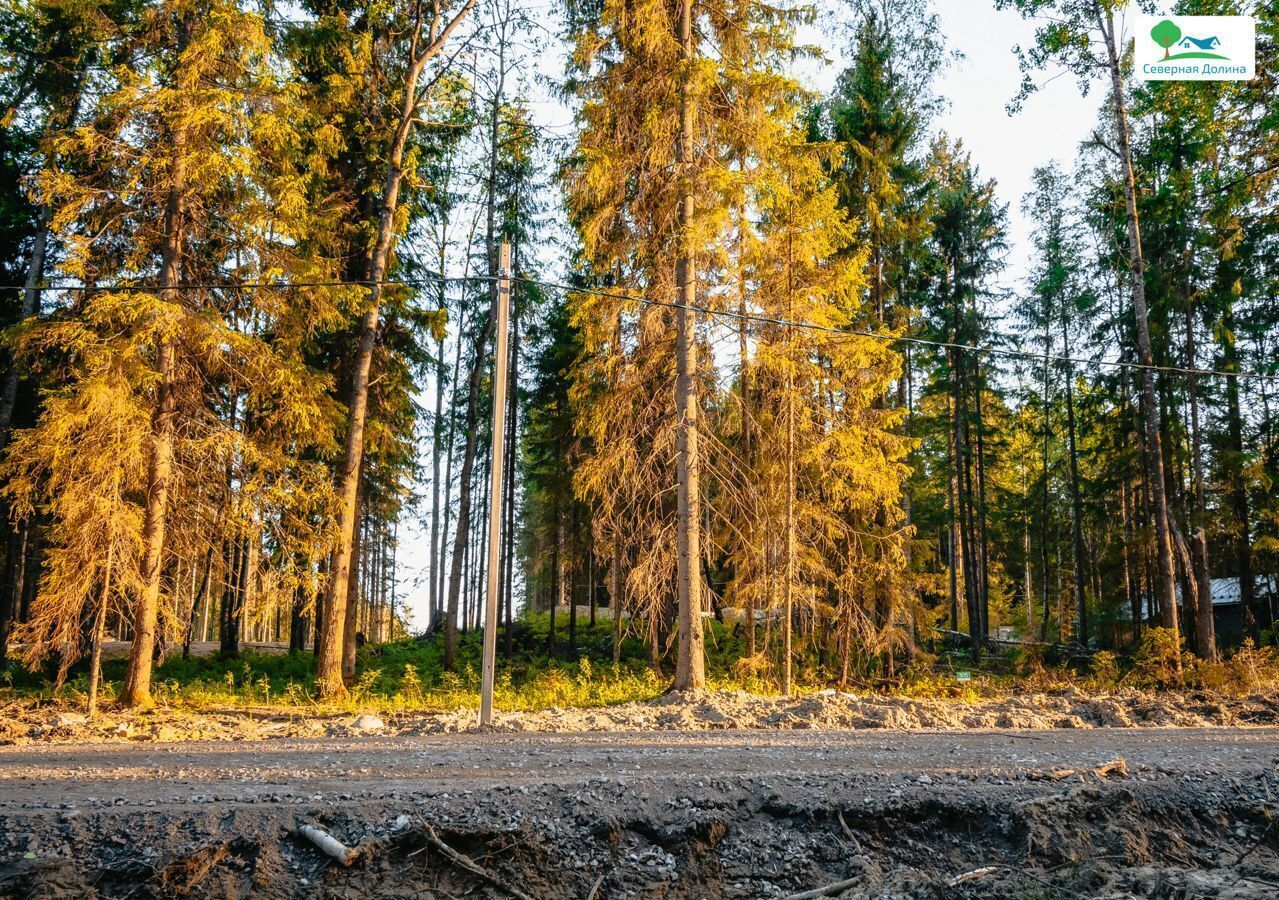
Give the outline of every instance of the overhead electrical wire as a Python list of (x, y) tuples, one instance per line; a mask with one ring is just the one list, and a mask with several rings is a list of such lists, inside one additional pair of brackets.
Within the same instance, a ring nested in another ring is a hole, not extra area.
[(895, 343), (902, 343), (1029, 360), (1091, 365), (1187, 375), (1226, 377), (1254, 380), (1279, 381), (1279, 374), (1252, 373), (1142, 364), (1123, 361), (1099, 360), (967, 344), (863, 330), (847, 329), (729, 310), (717, 310), (698, 305), (691, 305), (614, 293), (604, 290), (583, 288), (512, 276), (513, 281), (527, 282), (568, 292), (585, 293), (680, 310), (701, 312), (707, 315), (829, 333), (844, 337), (865, 337)]
[[(711, 316), (827, 333), (843, 338), (863, 338), (1040, 362), (1052, 362), (1202, 377), (1235, 378), (1241, 380), (1279, 382), (1279, 375), (1253, 372), (1229, 372), (1220, 370), (1143, 364), (1131, 361), (1094, 359), (970, 344), (864, 330), (847, 329), (756, 314), (660, 300), (601, 289), (576, 286), (521, 276), (511, 276), (510, 281), (543, 287), (566, 293), (587, 294), (651, 306), (696, 312)], [(169, 288), (144, 284), (110, 285), (41, 285), (33, 289), (41, 291), (96, 292), (108, 293), (126, 292), (271, 290), (356, 287), (423, 287), (433, 285), (497, 281), (499, 276), (484, 275), (454, 276), (431, 275), (412, 279), (326, 281), (183, 284)], [(26, 286), (0, 285), (0, 291), (25, 291)]]

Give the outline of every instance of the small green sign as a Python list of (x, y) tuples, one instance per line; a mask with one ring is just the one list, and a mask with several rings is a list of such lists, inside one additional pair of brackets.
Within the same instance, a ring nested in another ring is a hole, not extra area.
[(966, 671), (956, 672), (956, 680), (960, 682), (967, 682), (971, 680), (971, 674)]

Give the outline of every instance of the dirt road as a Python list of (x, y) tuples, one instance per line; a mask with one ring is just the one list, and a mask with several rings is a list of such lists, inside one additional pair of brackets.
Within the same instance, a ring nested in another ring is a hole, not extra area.
[(168, 807), (197, 801), (260, 802), (266, 798), (340, 794), (363, 800), (408, 793), (428, 796), (461, 788), (480, 790), (514, 786), (583, 784), (602, 779), (660, 779), (674, 784), (711, 777), (763, 778), (787, 775), (892, 777), (901, 775), (1016, 779), (1064, 768), (1091, 768), (1123, 755), (1134, 772), (1248, 775), (1279, 764), (1279, 729), (1174, 729), (948, 733), (840, 732), (768, 732), (481, 735), (279, 741), (268, 744), (224, 742), (0, 748), (0, 814), (49, 803), (126, 806), (152, 803)]
[[(122, 745), (0, 747), (0, 896), (412, 896), (647, 897), (775, 897), (847, 880), (832, 896), (991, 897), (1020, 896), (1279, 896), (1279, 728), (926, 733), (870, 732), (765, 732), (471, 735)], [(350, 869), (339, 868), (293, 834), (304, 821), (321, 824), (363, 855)], [(491, 875), (476, 874), (434, 842), (432, 834)]]

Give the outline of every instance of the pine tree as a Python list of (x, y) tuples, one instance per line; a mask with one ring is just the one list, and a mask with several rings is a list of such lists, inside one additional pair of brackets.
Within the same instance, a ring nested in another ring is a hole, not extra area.
[[(84, 651), (85, 621), (93, 622), (89, 636), (95, 649), (102, 643), (101, 622), (109, 606), (118, 605), (141, 590), (140, 567), (143, 510), (134, 499), (143, 489), (150, 411), (133, 386), (149, 374), (135, 347), (109, 332), (78, 335), (74, 388), (48, 393), (38, 427), (19, 431), (4, 466), (5, 496), (17, 518), (33, 517), (39, 509), (50, 521), (48, 553), (42, 587), (30, 619), (15, 631), (16, 642), (26, 645), (25, 662), (35, 668), (48, 654), (60, 657), (59, 680)], [(23, 352), (62, 354), (64, 349), (56, 326), (29, 337)], [(62, 381), (61, 373), (45, 371), (51, 381)]]
[(796, 609), (834, 618), (834, 633), (845, 667), (855, 652), (892, 652), (909, 639), (897, 630), (905, 605), (902, 577), (909, 532), (896, 525), (907, 443), (893, 433), (904, 412), (884, 410), (879, 400), (899, 372), (900, 357), (887, 342), (840, 332), (878, 319), (875, 309), (862, 306), (865, 287), (862, 254), (842, 254), (852, 240), (852, 228), (839, 208), (835, 188), (825, 177), (819, 146), (803, 145), (797, 128), (788, 135), (799, 151), (781, 143), (766, 155), (770, 172), (760, 178), (752, 205), (761, 214), (761, 233), (747, 257), (746, 272), (754, 288), (751, 298), (766, 318), (801, 323), (761, 327), (750, 371), (757, 412), (755, 434), (762, 444), (781, 451), (758, 456), (750, 482), (764, 493), (765, 517), (778, 543), (764, 552), (777, 561), (775, 569), (761, 573), (780, 593), (783, 638), (782, 687), (791, 691), (792, 625)]
[[(1035, 170), (1034, 189), (1024, 202), (1037, 225), (1033, 240), (1037, 256), (1031, 275), (1030, 296), (1021, 304), (1028, 334), (1033, 338), (1044, 335), (1039, 349), (1045, 356), (1056, 355), (1069, 359), (1078, 354), (1077, 336), (1081, 322), (1087, 322), (1096, 313), (1095, 302), (1080, 268), (1087, 257), (1080, 236), (1082, 229), (1070, 207), (1071, 182), (1055, 165)], [(1073, 362), (1059, 363), (1064, 398), (1068, 487), (1070, 511), (1072, 577), (1077, 621), (1074, 633), (1081, 646), (1089, 646), (1087, 579), (1085, 575), (1084, 516), (1080, 479), (1075, 398), (1076, 374)]]
[(937, 361), (929, 390), (949, 393), (946, 423), (950, 431), (947, 469), (954, 486), (951, 507), (955, 545), (950, 548), (964, 575), (956, 584), (963, 590), (971, 645), (978, 654), (988, 631), (992, 566), (989, 536), (989, 520), (985, 404), (989, 404), (990, 358), (958, 348), (986, 343), (989, 333), (984, 301), (990, 294), (992, 277), (1000, 270), (1005, 242), (1005, 210), (995, 199), (993, 181), (983, 181), (962, 146), (942, 138), (934, 146), (932, 164), (937, 185), (930, 243), (935, 259), (933, 266), (934, 291), (927, 308), (929, 333), (951, 345)]
[[(55, 204), (50, 227), (66, 250), (61, 272), (85, 282), (140, 282), (136, 289), (85, 291), (36, 333), (32, 344), (72, 355), (55, 387), (68, 401), (50, 408), (13, 463), (55, 485), (92, 466), (72, 455), (53, 456), (47, 434), (65, 434), (91, 403), (104, 372), (112, 372), (121, 409), (148, 408), (145, 479), (125, 500), (142, 506), (138, 516), (116, 515), (114, 522), (140, 524), (137, 573), (112, 578), (119, 588), (137, 584), (130, 620), (134, 638), (121, 701), (127, 705), (147, 705), (155, 642), (177, 636), (181, 615), (167, 574), (168, 560), (207, 540), (196, 535), (208, 520), (200, 505), (231, 465), (260, 463), (273, 451), (285, 460), (325, 439), (324, 377), (305, 368), (295, 354), (317, 317), (265, 292), (255, 299), (253, 315), (240, 316), (224, 295), (188, 290), (182, 284), (262, 277), (290, 256), (290, 244), (304, 236), (309, 221), (291, 154), (297, 142), (288, 121), (290, 95), (280, 80), (260, 15), (231, 6), (197, 9), (181, 3), (162, 3), (145, 10), (146, 28), (116, 35), (124, 62), (105, 72), (83, 126), (59, 136), (53, 147), (61, 163), (41, 173), (40, 194)], [(227, 384), (254, 385), (240, 401), (260, 425), (254, 434), (223, 417), (215, 390)], [(63, 545), (51, 548), (52, 573), (80, 539), (64, 528), (56, 532)], [(286, 509), (315, 499), (304, 476), (289, 486)], [(105, 361), (78, 356), (81, 347), (109, 347)], [(134, 556), (120, 551), (116, 566), (125, 566)], [(50, 494), (55, 514), (62, 498)], [(283, 467), (278, 455), (266, 467)]]
[[(793, 14), (756, 4), (734, 3), (720, 10), (687, 0), (670, 6), (607, 2), (576, 25), (574, 66), (584, 128), (566, 175), (570, 216), (578, 228), (593, 275), (627, 293), (678, 306), (638, 308), (633, 302), (589, 294), (575, 300), (574, 320), (581, 324), (587, 358), (579, 377), (583, 384), (609, 384), (582, 413), (593, 450), (579, 474), (580, 491), (595, 501), (606, 534), (626, 534), (635, 557), (627, 581), (632, 602), (647, 612), (654, 639), (666, 614), (665, 596), (676, 596), (678, 644), (675, 685), (683, 691), (703, 687), (702, 609), (707, 596), (702, 571), (710, 550), (701, 524), (709, 487), (705, 474), (718, 464), (706, 457), (705, 438), (713, 431), (705, 421), (707, 362), (699, 346), (697, 306), (707, 302), (718, 269), (721, 238), (729, 229), (736, 180), (745, 177), (742, 136), (775, 131), (778, 108), (794, 90), (793, 83), (768, 65), (791, 55)], [(707, 39), (722, 48), (718, 60), (703, 55)], [(674, 483), (673, 509), (663, 487)], [(673, 474), (663, 463), (674, 457)]]
[[(383, 284), (394, 265), (394, 246), (405, 225), (400, 191), (414, 186), (413, 175), (417, 154), (411, 140), (434, 93), (427, 72), (474, 6), (475, 0), (468, 0), (455, 6), (434, 2), (358, 10), (359, 30), (349, 36), (334, 30), (348, 20), (348, 11), (321, 9), (317, 53), (333, 53), (342, 63), (345, 70), (324, 77), (338, 88), (336, 93), (364, 103), (371, 113), (358, 133), (373, 136), (349, 151), (361, 178), (357, 182), (357, 234), (363, 233), (363, 241), (350, 241), (348, 273), (369, 286), (358, 310), (357, 340), (346, 381), (347, 424), (342, 459), (336, 478), (340, 500), (334, 552), (329, 566), (328, 585), (317, 645), (319, 693), (328, 700), (345, 696), (342, 659), (354, 636), (345, 628), (354, 560), (353, 542), (358, 523), (357, 503), (370, 400), (369, 385), (383, 302)], [(374, 153), (371, 166), (366, 156), (370, 142)]]

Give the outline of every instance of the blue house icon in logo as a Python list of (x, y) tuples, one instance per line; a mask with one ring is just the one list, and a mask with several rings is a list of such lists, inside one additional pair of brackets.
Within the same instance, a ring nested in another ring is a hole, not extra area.
[(1220, 48), (1221, 42), (1217, 36), (1213, 36), (1206, 38), (1196, 38), (1187, 36), (1180, 42), (1179, 46), (1184, 49), (1189, 50), (1196, 48), (1200, 50), (1210, 50)]

